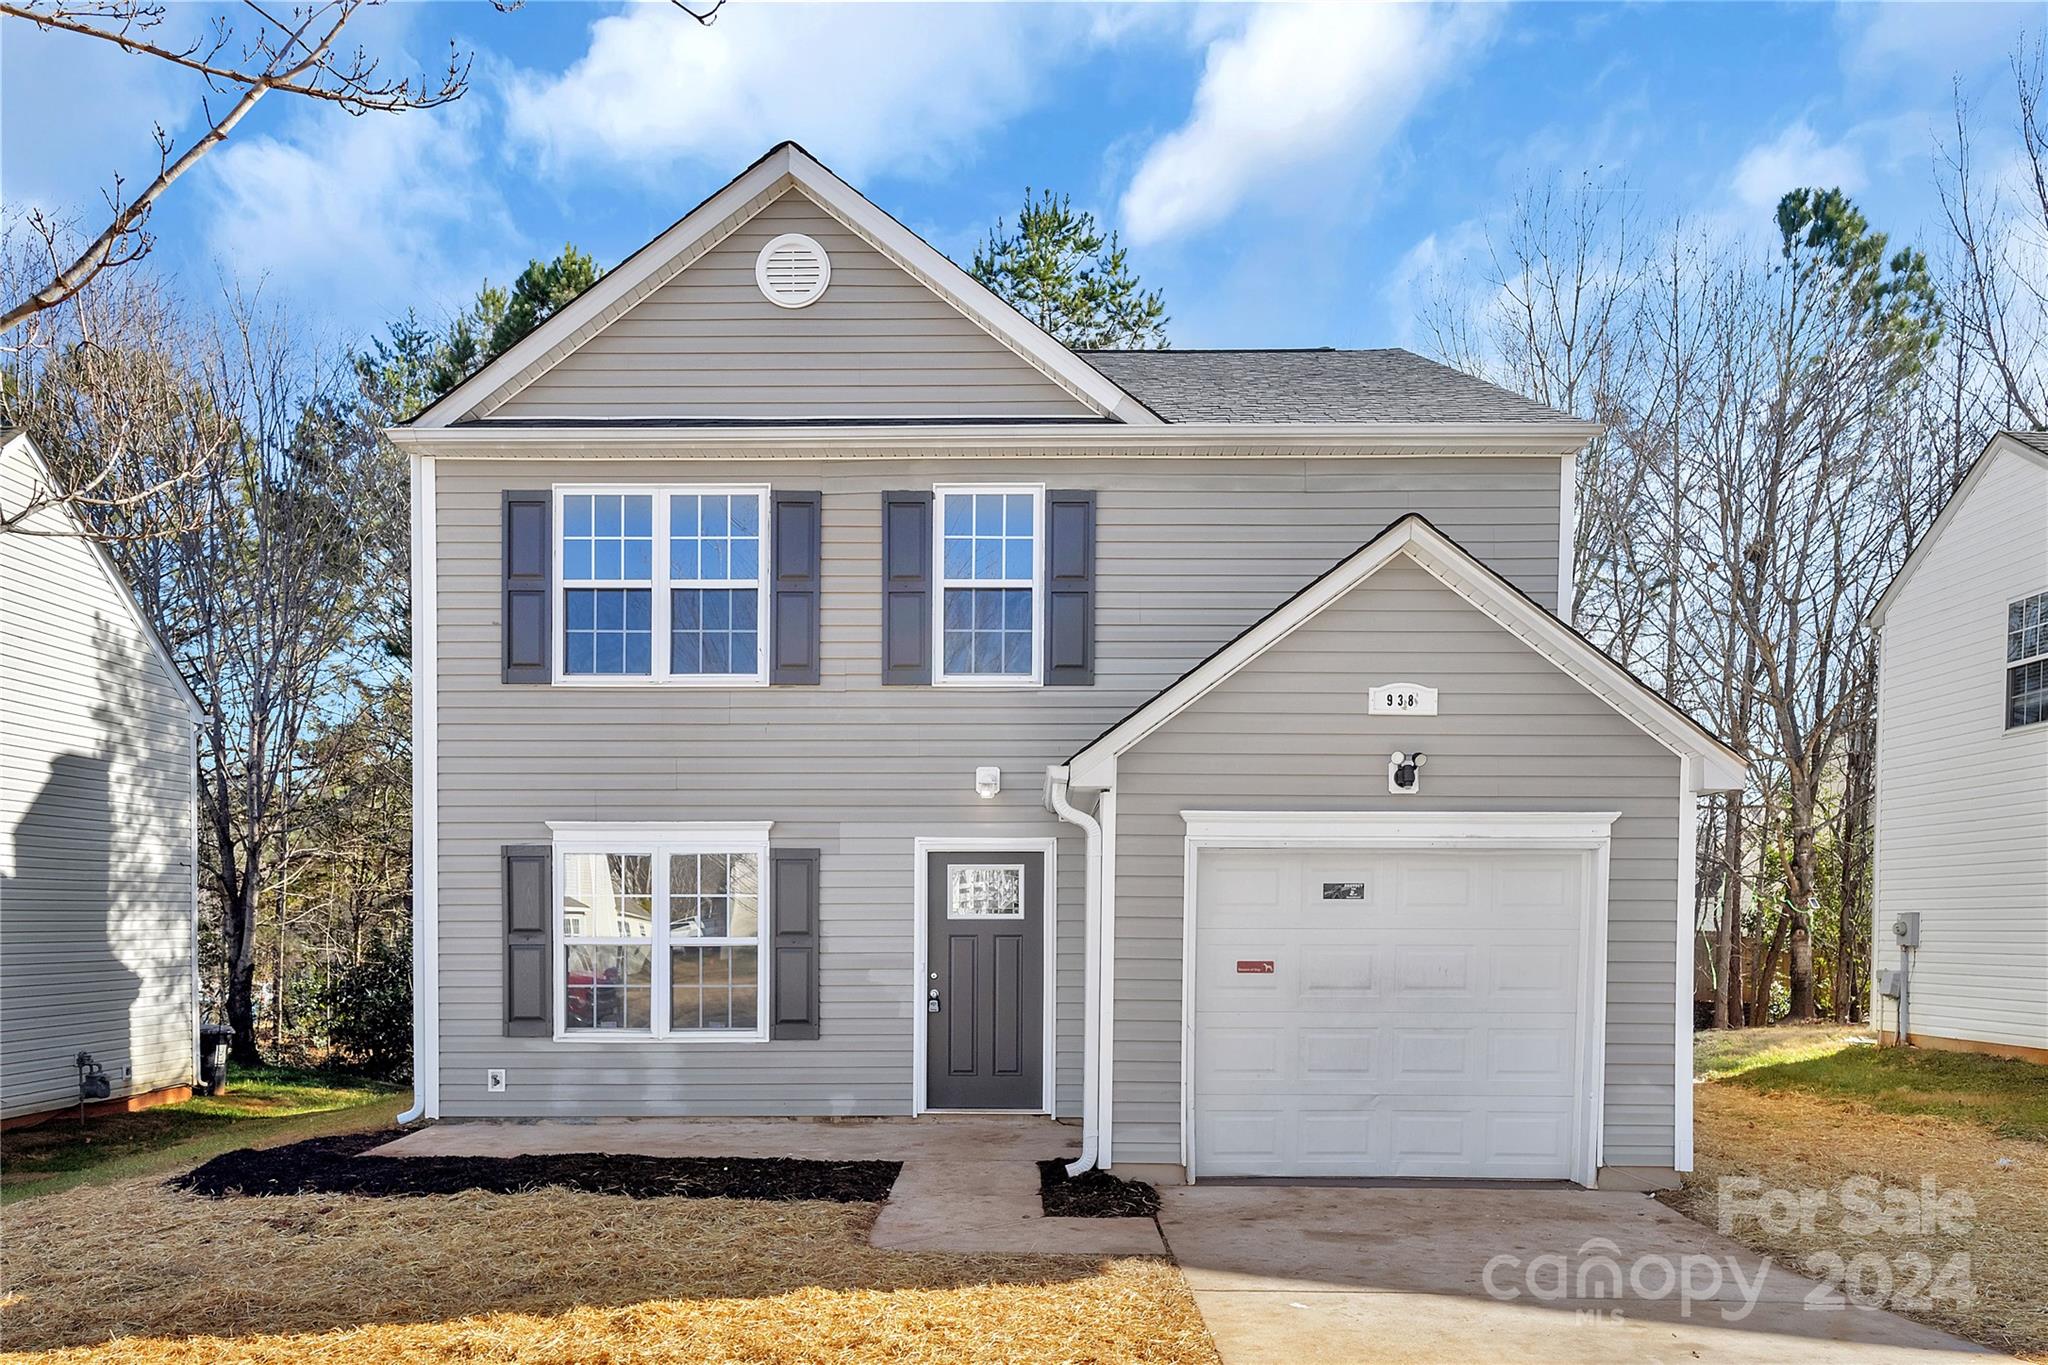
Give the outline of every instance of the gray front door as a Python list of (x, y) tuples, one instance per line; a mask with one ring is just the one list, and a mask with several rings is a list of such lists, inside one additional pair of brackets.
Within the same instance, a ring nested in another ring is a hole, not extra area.
[(925, 982), (927, 1107), (935, 1109), (1040, 1109), (1043, 1103), (1044, 873), (1042, 853), (929, 853), (927, 869), (928, 956)]

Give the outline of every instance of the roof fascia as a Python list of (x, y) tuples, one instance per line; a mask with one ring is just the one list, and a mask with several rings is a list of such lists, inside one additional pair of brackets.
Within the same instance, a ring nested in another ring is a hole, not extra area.
[(1599, 429), (1596, 424), (1572, 422), (1374, 423), (1300, 423), (1187, 423), (1136, 425), (1019, 426), (996, 423), (953, 426), (882, 426), (780, 425), (756, 427), (486, 426), (389, 428), (386, 433), (398, 445), (441, 455), (475, 454), (495, 458), (586, 452), (611, 455), (686, 456), (725, 451), (772, 455), (781, 449), (813, 459), (822, 453), (954, 450), (986, 452), (1175, 455), (1197, 450), (1239, 454), (1341, 457), (1363, 455), (1525, 455), (1555, 458), (1577, 452)]
[[(75, 538), (83, 542), (94, 555), (104, 576), (114, 590), (134, 623), (139, 627), (168, 677), (186, 704), (195, 723), (205, 722), (209, 715), (186, 680), (156, 628), (144, 612), (126, 580), (104, 545), (93, 536), (70, 506), (60, 503), (50, 509), (69, 521), (75, 529)], [(48, 464), (31, 438), (24, 432), (17, 432), (0, 445), (0, 454), (17, 446), (24, 451), (37, 476), (52, 490), (57, 489), (57, 482)]]
[(1069, 760), (1072, 785), (1088, 790), (1113, 784), (1116, 759), (1398, 556), (1409, 558), (1676, 755), (1699, 763), (1699, 791), (1740, 790), (1746, 783), (1746, 767), (1740, 757), (1592, 645), (1514, 589), (1423, 519), (1410, 515), (1125, 718)]
[(1919, 567), (1958, 509), (1980, 481), (1997, 455), (2010, 452), (2027, 459), (2048, 471), (2048, 456), (2001, 431), (1991, 439), (1972, 465), (1863, 621), (1867, 629), (1879, 629), (1890, 606)]

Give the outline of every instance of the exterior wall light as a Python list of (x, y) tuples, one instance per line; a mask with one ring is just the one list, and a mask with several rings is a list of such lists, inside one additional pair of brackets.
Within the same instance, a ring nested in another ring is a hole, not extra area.
[(1390, 755), (1388, 767), (1389, 790), (1391, 794), (1412, 795), (1419, 791), (1419, 769), (1426, 764), (1426, 755), (1419, 752), (1408, 754), (1397, 751)]
[(976, 768), (974, 784), (976, 794), (983, 799), (992, 799), (998, 795), (1001, 789), (1000, 768), (993, 766), (984, 766)]

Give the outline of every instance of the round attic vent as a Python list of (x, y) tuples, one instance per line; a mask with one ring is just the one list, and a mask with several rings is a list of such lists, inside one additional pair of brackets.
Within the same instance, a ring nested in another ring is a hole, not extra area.
[(776, 306), (792, 309), (808, 306), (822, 296), (830, 281), (831, 270), (829, 258), (824, 250), (814, 239), (802, 234), (785, 234), (772, 239), (762, 250), (756, 260), (756, 279), (761, 292)]

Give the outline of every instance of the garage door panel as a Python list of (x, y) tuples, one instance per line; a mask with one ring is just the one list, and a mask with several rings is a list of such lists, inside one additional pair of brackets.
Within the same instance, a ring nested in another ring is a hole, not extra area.
[[(1197, 1176), (1251, 1175), (1563, 1178), (1572, 1174), (1580, 997), (1581, 858), (1577, 855), (1304, 850), (1209, 851), (1201, 854), (1196, 931), (1193, 1159)], [(1272, 973), (1240, 974), (1239, 962), (1272, 962)], [(1343, 888), (1342, 899), (1325, 900), (1326, 882)], [(1212, 858), (1231, 875), (1212, 877)]]

